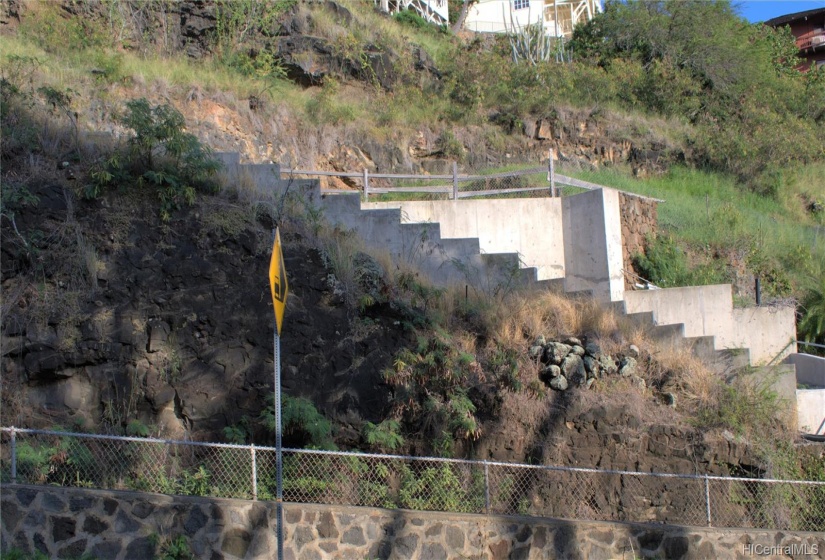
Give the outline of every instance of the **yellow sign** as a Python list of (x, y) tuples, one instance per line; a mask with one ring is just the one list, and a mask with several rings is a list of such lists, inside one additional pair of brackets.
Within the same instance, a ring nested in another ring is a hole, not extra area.
[(279, 229), (276, 228), (275, 238), (273, 248), (269, 271), (269, 277), (277, 329), (278, 334), (280, 335), (288, 291), (288, 286), (280, 238)]

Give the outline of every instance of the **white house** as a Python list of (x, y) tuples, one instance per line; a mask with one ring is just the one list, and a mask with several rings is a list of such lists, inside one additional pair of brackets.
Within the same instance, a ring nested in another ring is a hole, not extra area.
[(529, 24), (543, 24), (547, 34), (551, 36), (570, 38), (575, 25), (589, 21), (603, 9), (600, 0), (480, 0), (470, 7), (463, 27), (468, 31), (499, 33), (518, 30)]
[[(547, 35), (552, 36), (569, 38), (575, 25), (589, 21), (602, 10), (601, 0), (478, 0), (470, 5), (464, 24), (464, 29), (477, 32), (500, 33), (518, 31), (529, 24), (543, 24)], [(407, 9), (414, 10), (426, 20), (437, 25), (449, 24), (448, 0), (374, 0), (384, 12), (395, 13)], [(459, 3), (462, 0), (452, 0)]]
[(448, 0), (376, 0), (382, 11), (393, 14), (408, 9), (414, 10), (427, 21), (438, 25), (449, 24), (448, 5)]

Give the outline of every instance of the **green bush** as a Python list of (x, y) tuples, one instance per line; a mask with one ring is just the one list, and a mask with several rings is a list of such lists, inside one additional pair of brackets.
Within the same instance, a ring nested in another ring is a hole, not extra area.
[(389, 419), (381, 422), (377, 425), (367, 421), (363, 429), (363, 434), (367, 444), (381, 450), (395, 450), (402, 446), (404, 442), (404, 437), (399, 433), (400, 429), (400, 423), (395, 420)]
[(85, 188), (85, 195), (89, 198), (96, 198), (105, 189), (113, 186), (122, 187), (130, 184), (147, 185), (156, 192), (160, 201), (160, 213), (164, 222), (171, 217), (171, 212), (194, 202), (196, 191), (214, 192), (219, 188), (214, 178), (221, 166), (209, 147), (203, 144), (193, 135), (184, 131), (185, 119), (179, 111), (168, 104), (152, 106), (144, 97), (126, 102), (127, 112), (119, 121), (133, 132), (128, 141), (128, 151), (124, 154), (116, 152), (91, 171), (92, 183)]
[(726, 274), (720, 269), (717, 262), (692, 267), (688, 261), (687, 255), (678, 245), (672, 236), (664, 234), (649, 240), (645, 253), (636, 255), (633, 259), (633, 265), (643, 278), (662, 288), (682, 286), (703, 285), (724, 283), (728, 281)]
[(429, 29), (430, 24), (415, 11), (406, 9), (394, 14), (393, 19), (400, 24), (412, 27), (421, 30)]
[[(329, 420), (322, 415), (308, 399), (284, 395), (282, 401), (282, 427), (284, 436), (291, 436), (301, 441), (309, 448), (331, 450), (336, 449), (332, 436), (332, 426)], [(274, 404), (274, 397), (269, 397), (270, 405), (262, 411), (260, 419), (264, 427), (274, 434), (276, 428), (276, 418)]]

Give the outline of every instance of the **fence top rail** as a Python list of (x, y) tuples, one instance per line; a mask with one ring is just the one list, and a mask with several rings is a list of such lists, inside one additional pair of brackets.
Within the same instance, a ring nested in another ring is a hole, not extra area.
[[(684, 479), (745, 482), (799, 484), (804, 485), (825, 486), (825, 481), (818, 481), (733, 477), (713, 475), (662, 473), (585, 468), (554, 465), (534, 465), (493, 461), (397, 455), (340, 451), (330, 451), (287, 448), (282, 448), (282, 452), (299, 454), (350, 457), (385, 460), (420, 461), (444, 463), (551, 471), (579, 472), (597, 474)], [(43, 435), (55, 437), (75, 437), (99, 440), (120, 441), (174, 445), (186, 445), (204, 447), (228, 448), (249, 451), (277, 451), (276, 447), (266, 446), (171, 440), (126, 436), (118, 436), (8, 427), (0, 427), (0, 431), (15, 434), (24, 434)]]
[[(563, 175), (556, 174), (555, 179), (557, 183), (589, 190), (594, 190), (602, 188), (606, 186), (585, 181)], [(646, 196), (622, 190), (614, 189), (625, 195), (647, 200), (653, 201), (664, 204), (665, 200)]]
[[(377, 179), (431, 180), (456, 180), (460, 182), (489, 180), (506, 178), (548, 172), (547, 167), (536, 167), (527, 169), (483, 175), (430, 175), (369, 173), (368, 176)], [(364, 172), (344, 172), (317, 170), (310, 170), (282, 168), (281, 173), (287, 175), (310, 175), (355, 178), (364, 178)], [(591, 190), (611, 187), (585, 181), (559, 174), (554, 174), (554, 181), (559, 184)], [(664, 204), (665, 200), (616, 189), (625, 195)], [(425, 192), (426, 187), (405, 187), (411, 192)], [(385, 189), (370, 189), (372, 193), (393, 192), (407, 192), (405, 191), (392, 191)]]
[[(537, 167), (533, 168), (482, 175), (470, 175), (458, 174), (454, 176), (450, 174), (430, 174), (426, 175), (414, 174), (398, 174), (376, 173), (368, 173), (369, 178), (382, 179), (436, 180), (450, 180), (455, 178), (459, 181), (472, 181), (494, 179), (501, 179), (519, 176), (543, 173), (547, 172), (547, 167)], [(356, 178), (363, 178), (363, 172), (345, 172), (318, 170), (288, 169), (281, 169), (281, 173), (285, 175), (311, 175)]]

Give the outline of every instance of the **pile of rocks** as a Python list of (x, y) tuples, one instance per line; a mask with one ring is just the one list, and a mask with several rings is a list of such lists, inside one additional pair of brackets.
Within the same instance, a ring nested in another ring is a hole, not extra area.
[(544, 336), (539, 336), (529, 348), (529, 356), (542, 364), (539, 376), (542, 381), (554, 390), (563, 391), (573, 386), (590, 388), (596, 380), (609, 375), (618, 375), (629, 378), (640, 388), (646, 388), (646, 381), (636, 374), (639, 348), (631, 344), (626, 355), (614, 357), (602, 352), (600, 346), (594, 342), (583, 343), (579, 338), (571, 337), (556, 341), (547, 341)]

